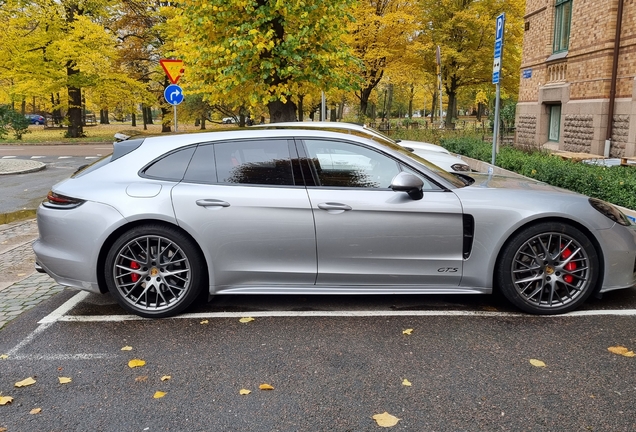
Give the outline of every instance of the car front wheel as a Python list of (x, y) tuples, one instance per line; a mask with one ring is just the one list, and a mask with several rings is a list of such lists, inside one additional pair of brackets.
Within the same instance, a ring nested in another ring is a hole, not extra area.
[(147, 225), (134, 228), (125, 233), (112, 245), (107, 256), (105, 266), (106, 283), (109, 290), (123, 308), (142, 317), (159, 318), (173, 316), (183, 311), (197, 298), (204, 283), (204, 263), (196, 245), (187, 237), (176, 229), (160, 225)]
[(558, 222), (544, 222), (525, 228), (511, 238), (502, 251), (496, 273), (496, 278), (505, 297), (518, 308), (533, 314), (555, 314), (568, 312), (578, 307), (590, 296), (596, 285), (599, 273), (599, 258), (593, 245), (581, 231), (570, 225)]

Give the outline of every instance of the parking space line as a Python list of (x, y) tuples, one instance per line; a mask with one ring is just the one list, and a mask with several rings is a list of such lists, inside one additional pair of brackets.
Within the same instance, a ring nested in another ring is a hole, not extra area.
[[(402, 316), (421, 317), (526, 317), (545, 318), (569, 318), (593, 316), (636, 316), (636, 308), (627, 310), (612, 310), (580, 311), (557, 315), (545, 315), (541, 316), (522, 313), (482, 311), (353, 311), (265, 311), (243, 312), (215, 312), (182, 314), (170, 319), (204, 319), (252, 317), (256, 318), (277, 317), (398, 317)], [(147, 319), (134, 315), (73, 316), (69, 315), (57, 317), (56, 321), (63, 322), (118, 322)]]
[(87, 291), (80, 291), (60, 306), (38, 322), (38, 324), (42, 324), (53, 323), (57, 321), (79, 303), (91, 294)]

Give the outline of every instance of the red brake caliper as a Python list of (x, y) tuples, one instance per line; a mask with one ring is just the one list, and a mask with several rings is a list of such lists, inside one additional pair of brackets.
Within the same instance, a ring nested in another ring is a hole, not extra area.
[[(564, 269), (568, 271), (572, 271), (576, 270), (577, 266), (575, 262), (571, 261), (565, 265)], [(572, 254), (571, 250), (567, 247), (562, 253), (562, 259), (566, 259), (570, 257)], [(572, 275), (568, 274), (563, 276), (563, 280), (567, 283), (571, 283), (574, 281), (574, 277)]]
[[(137, 262), (133, 261), (131, 261), (130, 268), (136, 270), (141, 268), (139, 264)], [(137, 282), (139, 279), (139, 274), (135, 273), (131, 273), (131, 278), (132, 282)]]

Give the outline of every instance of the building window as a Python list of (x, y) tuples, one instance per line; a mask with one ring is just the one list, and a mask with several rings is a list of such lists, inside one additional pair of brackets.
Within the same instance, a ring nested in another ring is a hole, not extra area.
[(570, 32), (571, 22), (572, 0), (556, 0), (555, 7), (555, 20), (554, 37), (553, 52), (562, 52), (568, 50)]
[(550, 108), (549, 126), (549, 130), (548, 137), (549, 141), (554, 141), (559, 142), (560, 131), (561, 109), (561, 105), (552, 105), (548, 108)]

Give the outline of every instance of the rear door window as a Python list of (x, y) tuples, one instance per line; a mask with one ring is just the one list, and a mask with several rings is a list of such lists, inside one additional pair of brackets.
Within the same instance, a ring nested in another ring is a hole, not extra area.
[(288, 140), (275, 140), (234, 141), (214, 144), (214, 151), (216, 162), (217, 179), (218, 183), (268, 185), (279, 185), (283, 186), (294, 185), (294, 180)]

